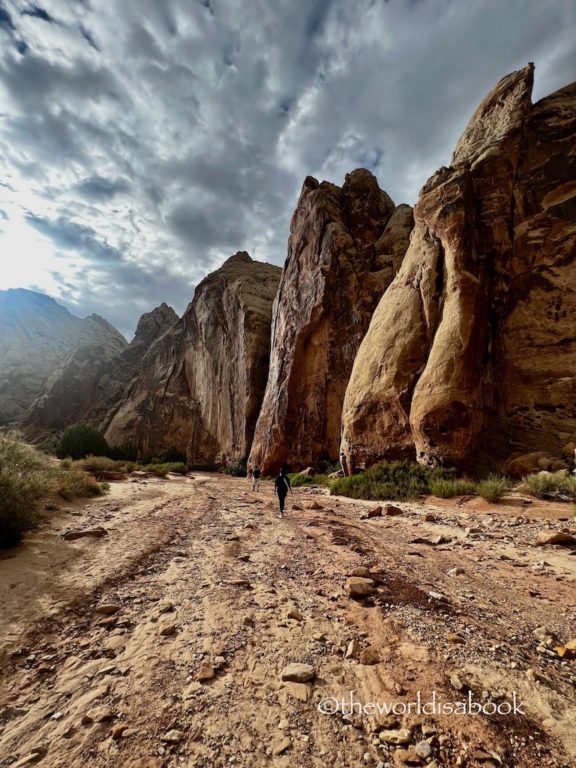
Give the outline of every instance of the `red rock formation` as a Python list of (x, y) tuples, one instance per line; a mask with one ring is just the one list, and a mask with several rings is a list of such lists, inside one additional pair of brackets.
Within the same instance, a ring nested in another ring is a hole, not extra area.
[(263, 394), (268, 370), (272, 308), (281, 273), (278, 267), (253, 261), (248, 254), (241, 252), (232, 257), (198, 285), (192, 302), (181, 320), (153, 345), (143, 359), (139, 378), (134, 381), (126, 399), (112, 420), (105, 436), (111, 445), (134, 445), (141, 455), (158, 454), (171, 447), (186, 452), (190, 465), (210, 467), (231, 462), (247, 456)]
[(367, 170), (359, 169), (348, 175), (342, 188), (308, 177), (305, 181), (291, 225), (287, 259), (274, 310), (273, 337), (268, 384), (257, 426), (250, 461), (262, 465), (265, 472), (273, 472), (286, 460), (295, 468), (305, 467), (322, 459), (337, 460), (339, 452), (341, 408), (354, 358), (378, 300), (396, 272), (406, 249), (412, 224), (412, 213), (409, 205), (396, 208), (388, 195), (380, 189), (374, 176)]
[(416, 224), (411, 244), (398, 275), (380, 302), (354, 364), (343, 411), (343, 450), (354, 467), (371, 465), (382, 458), (417, 457), (420, 462), (465, 464), (473, 458), (500, 459), (513, 450), (558, 449), (576, 432), (576, 351), (573, 327), (576, 293), (574, 201), (576, 193), (574, 154), (576, 89), (573, 85), (531, 106), (533, 66), (505, 77), (480, 105), (457, 145), (450, 168), (442, 168), (425, 184), (414, 212)]
[(164, 304), (140, 318), (134, 338), (128, 346), (111, 358), (103, 345), (94, 341), (90, 344), (80, 346), (66, 361), (62, 369), (52, 375), (45, 392), (33, 404), (27, 413), (23, 423), (27, 437), (37, 442), (50, 443), (50, 435), (74, 423), (85, 422), (103, 431), (107, 428), (112, 415), (126, 395), (126, 391), (132, 380), (138, 373), (142, 358), (154, 341), (165, 333), (178, 319), (173, 309)]

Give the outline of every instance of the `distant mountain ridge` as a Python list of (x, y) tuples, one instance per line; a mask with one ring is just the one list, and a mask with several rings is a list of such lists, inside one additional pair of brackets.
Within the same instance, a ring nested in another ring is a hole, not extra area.
[(60, 368), (71, 353), (83, 346), (96, 343), (100, 345), (104, 356), (111, 357), (127, 347), (127, 341), (111, 324), (96, 314), (83, 319), (74, 315), (47, 295), (26, 289), (9, 289), (0, 291), (0, 427), (19, 423), (32, 403), (44, 390), (50, 377)]

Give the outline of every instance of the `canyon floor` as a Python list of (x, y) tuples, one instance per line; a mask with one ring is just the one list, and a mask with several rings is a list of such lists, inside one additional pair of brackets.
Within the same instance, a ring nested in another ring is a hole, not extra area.
[[(576, 660), (560, 659), (547, 635), (566, 642), (576, 638), (576, 549), (535, 545), (538, 532), (572, 527), (572, 507), (510, 498), (495, 506), (473, 498), (399, 503), (400, 515), (360, 519), (375, 504), (327, 496), (322, 488), (296, 489), (285, 519), (278, 520), (271, 482), (262, 482), (260, 493), (253, 493), (247, 481), (210, 473), (182, 479), (145, 479), (113, 484), (107, 496), (81, 505), (64, 505), (18, 549), (0, 556), (0, 766), (98, 767), (323, 766), (569, 766), (576, 765)], [(503, 714), (421, 714), (415, 709), (419, 691), (421, 704), (466, 701), (499, 706), (516, 698), (522, 713)], [(369, 567), (377, 590), (366, 598), (352, 599), (347, 592), (348, 577), (359, 567)], [(312, 665), (314, 682), (283, 682), (282, 670), (291, 663)], [(336, 708), (332, 698), (355, 702), (353, 714), (324, 714), (317, 707)], [(62, 535), (72, 529), (84, 531), (103, 526), (107, 534), (68, 541)], [(397, 714), (373, 713), (370, 703), (394, 705)]]

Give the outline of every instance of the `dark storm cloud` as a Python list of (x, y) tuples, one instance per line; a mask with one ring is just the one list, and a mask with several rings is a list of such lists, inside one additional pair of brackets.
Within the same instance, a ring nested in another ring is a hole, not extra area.
[(45, 218), (31, 214), (26, 217), (29, 225), (54, 242), (57, 250), (62, 249), (77, 252), (90, 261), (94, 260), (107, 262), (112, 261), (121, 261), (122, 257), (119, 251), (111, 246), (106, 242), (102, 242), (95, 231), (91, 227), (68, 220), (62, 217), (55, 221), (51, 221)]
[(129, 182), (125, 179), (108, 179), (98, 176), (94, 176), (81, 181), (75, 188), (79, 195), (91, 201), (106, 201), (111, 199), (120, 194), (129, 192), (130, 188)]
[(358, 166), (369, 167), (396, 202), (415, 202), (420, 187), (436, 168), (449, 162), (455, 142), (478, 103), (503, 75), (532, 61), (536, 63), (536, 99), (576, 78), (576, 4), (571, 0), (466, 0), (312, 0), (300, 3), (288, 0), (0, 0), (0, 175), (12, 187), (7, 199), (32, 215), (27, 220), (75, 263), (59, 270), (60, 294), (80, 313), (99, 312), (127, 331), (141, 312), (166, 300), (182, 312), (200, 278), (238, 249), (247, 249), (254, 258), (283, 263), (290, 219), (304, 177), (309, 174), (341, 184), (345, 173)]

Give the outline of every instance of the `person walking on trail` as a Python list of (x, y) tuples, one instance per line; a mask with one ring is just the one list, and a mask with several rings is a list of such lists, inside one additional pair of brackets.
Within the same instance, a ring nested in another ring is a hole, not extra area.
[(257, 493), (259, 489), (259, 483), (261, 475), (261, 471), (257, 464), (252, 471), (252, 490)]
[(286, 471), (286, 467), (282, 466), (279, 474), (275, 480), (275, 491), (278, 496), (279, 502), (279, 517), (282, 518), (284, 511), (286, 497), (289, 491), (293, 494), (291, 483)]

